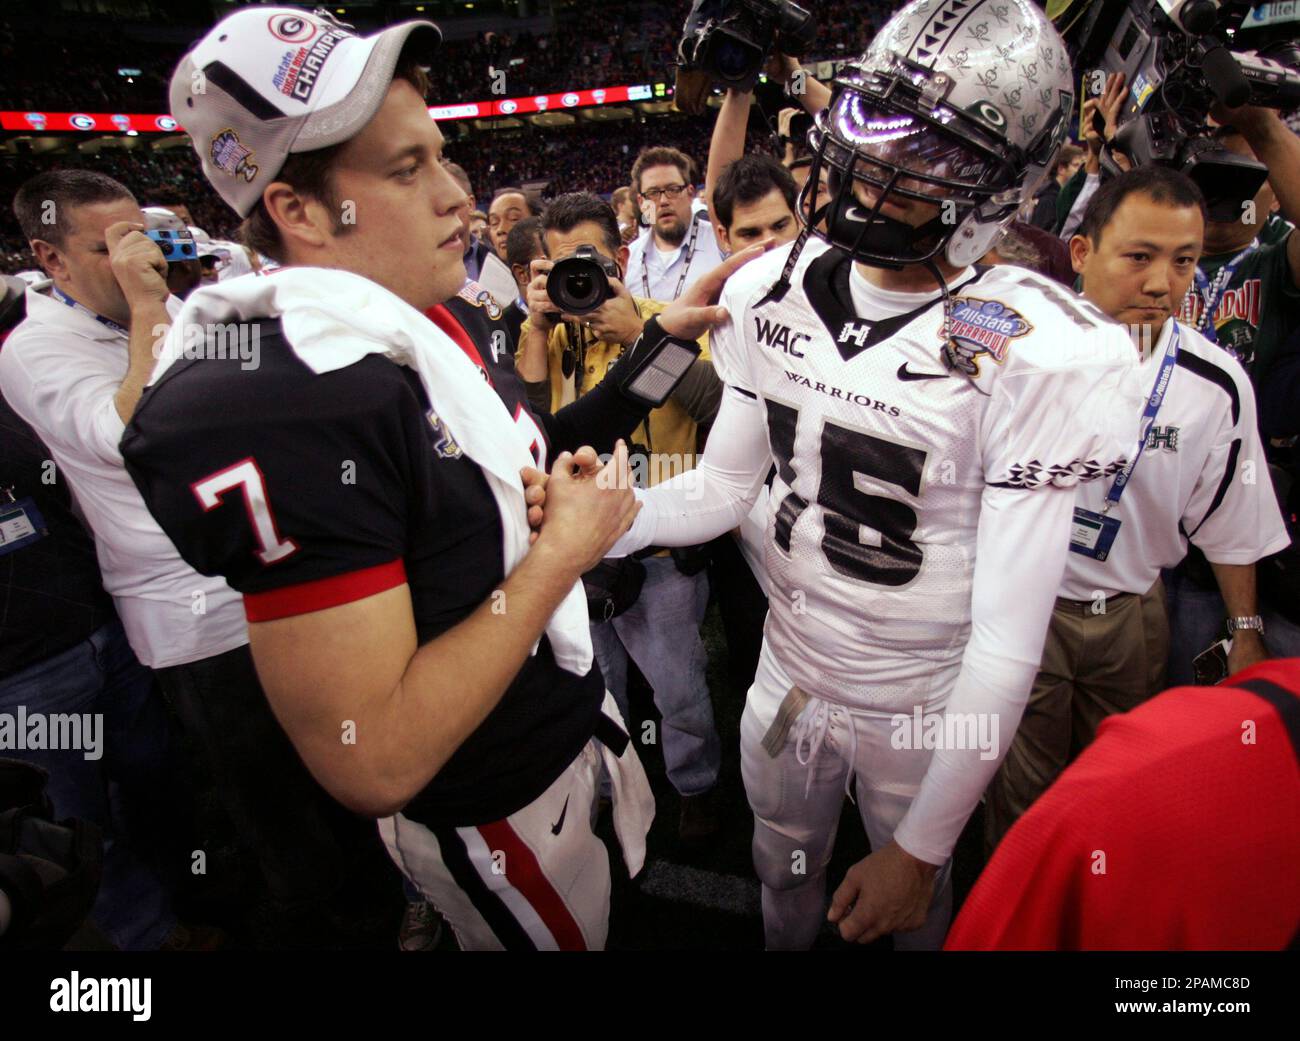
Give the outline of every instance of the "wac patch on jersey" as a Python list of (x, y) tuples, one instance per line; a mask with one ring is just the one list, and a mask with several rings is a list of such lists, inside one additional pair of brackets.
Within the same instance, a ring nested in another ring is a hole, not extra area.
[(782, 351), (796, 358), (801, 358), (805, 356), (796, 345), (801, 341), (811, 341), (810, 334), (792, 330), (786, 326), (754, 315), (757, 338), (766, 345)]
[[(1034, 327), (1016, 311), (998, 301), (973, 298), (959, 298), (954, 303), (952, 313), (951, 340), (942, 348), (950, 364), (972, 376), (979, 375), (979, 355), (988, 354), (1000, 365), (1005, 359), (1011, 339), (1026, 335)], [(939, 333), (942, 338), (942, 326)]]

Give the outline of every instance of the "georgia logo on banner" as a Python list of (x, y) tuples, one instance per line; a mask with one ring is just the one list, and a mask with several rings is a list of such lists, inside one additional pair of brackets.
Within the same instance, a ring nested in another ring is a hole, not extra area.
[(507, 114), (513, 113), (517, 110), (518, 106), (517, 102), (513, 99), (508, 99), (500, 103), (500, 109), (502, 113)]
[(271, 18), (268, 23), (269, 29), (275, 37), (285, 42), (299, 44), (304, 43), (312, 38), (316, 34), (317, 26), (310, 20), (294, 15), (278, 15)]
[(562, 104), (566, 107), (573, 107), (579, 104), (579, 94), (572, 92), (568, 92), (563, 95), (562, 99)]
[(171, 132), (177, 130), (179, 125), (175, 119), (168, 115), (162, 115), (155, 118), (154, 122), (158, 130), (166, 132)]
[(95, 128), (95, 121), (93, 117), (82, 113), (74, 113), (69, 118), (70, 124), (75, 128), (81, 130), (90, 130)]

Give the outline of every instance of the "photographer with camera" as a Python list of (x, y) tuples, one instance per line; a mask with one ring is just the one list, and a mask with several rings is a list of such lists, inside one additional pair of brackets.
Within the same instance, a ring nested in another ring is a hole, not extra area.
[[(193, 262), (194, 241), (178, 236), (176, 227), (153, 227), (127, 186), (96, 172), (67, 169), (40, 174), (25, 183), (14, 198), (14, 211), (37, 257), (54, 282), (48, 292), (28, 292), (26, 319), (10, 334), (0, 355), (0, 390), (15, 413), (31, 425), (74, 492), (94, 536), (103, 579), (136, 658), (152, 671), (190, 738), (202, 751), (242, 846), (256, 857), (278, 913), (320, 916), (338, 898), (366, 855), (386, 869), (379, 843), (328, 799), (289, 745), (268, 706), (249, 651), (249, 634), (241, 597), (222, 578), (203, 574), (186, 562), (150, 511), (128, 472), (119, 445), (159, 357), (161, 336), (179, 315), (182, 303), (167, 289), (169, 268)], [(237, 367), (245, 363), (239, 354), (226, 354)], [(49, 225), (41, 218), (48, 209), (57, 219)]]
[[(593, 617), (592, 642), (607, 686), (627, 719), (627, 662), (631, 657), (650, 685), (663, 719), (663, 751), (669, 780), (683, 798), (678, 834), (685, 842), (702, 839), (718, 828), (709, 794), (717, 781), (721, 750), (705, 675), (707, 656), (698, 630), (709, 598), (702, 554), (661, 552), (638, 561), (609, 562), (608, 568), (637, 573), (601, 576), (601, 587), (628, 592), (612, 596), (604, 618)], [(529, 316), (523, 327), (519, 371), (527, 383), (550, 377), (552, 411), (596, 388), (650, 318), (667, 306), (631, 295), (621, 278), (627, 259), (614, 210), (592, 193), (572, 193), (552, 200), (542, 216), (542, 236), (547, 258), (533, 262), (534, 278), (528, 290)], [(673, 394), (633, 433), (633, 472), (644, 476), (638, 484), (651, 485), (694, 467), (698, 426), (714, 416), (722, 389), (708, 358), (706, 336), (701, 338), (701, 355)], [(589, 601), (595, 581), (588, 579)]]

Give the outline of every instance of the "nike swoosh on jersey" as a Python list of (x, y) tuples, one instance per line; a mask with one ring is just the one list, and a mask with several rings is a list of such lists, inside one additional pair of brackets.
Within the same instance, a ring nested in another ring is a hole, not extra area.
[(913, 381), (933, 379), (943, 379), (948, 377), (949, 373), (930, 373), (914, 372), (908, 369), (906, 361), (899, 366), (897, 373), (898, 379), (905, 381)]
[(566, 796), (565, 802), (558, 820), (552, 827), (552, 834), (558, 836), (562, 829), (567, 812), (567, 808), (570, 796)]

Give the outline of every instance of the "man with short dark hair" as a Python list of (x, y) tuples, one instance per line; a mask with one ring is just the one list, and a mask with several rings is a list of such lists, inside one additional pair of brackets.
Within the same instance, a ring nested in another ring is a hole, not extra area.
[(522, 189), (511, 187), (497, 189), (488, 210), (488, 233), (493, 247), (500, 258), (505, 261), (506, 240), (511, 229), (518, 221), (530, 216), (536, 216), (537, 212), (528, 196)]
[[(669, 780), (683, 798), (678, 833), (687, 842), (703, 839), (718, 829), (710, 795), (719, 774), (720, 750), (705, 673), (708, 658), (698, 631), (708, 602), (708, 583), (701, 567), (679, 566), (675, 557), (664, 551), (644, 559), (646, 578), (636, 603), (614, 618), (592, 624), (593, 644), (607, 685), (627, 717), (627, 677), (629, 657), (646, 677), (663, 718), (662, 746)], [(628, 259), (613, 209), (592, 193), (571, 193), (551, 201), (541, 219), (542, 242), (548, 259), (533, 262), (535, 276), (527, 294), (531, 311), (523, 327), (519, 367), (527, 380), (549, 379), (553, 410), (599, 386), (649, 318), (663, 312), (665, 305), (633, 296), (619, 278), (610, 278), (615, 295), (595, 311), (576, 320), (553, 320), (558, 309), (546, 293), (547, 274), (558, 260), (587, 245), (622, 271)], [(682, 384), (633, 434), (635, 468), (646, 475), (639, 483), (651, 486), (694, 467), (698, 425), (713, 418), (721, 389), (707, 354), (707, 341), (701, 338), (704, 352)]]
[(990, 852), (1015, 821), (1093, 739), (1104, 717), (1131, 709), (1163, 689), (1169, 632), (1160, 572), (1180, 562), (1190, 542), (1207, 554), (1226, 605), (1233, 638), (1227, 670), (1234, 673), (1267, 657), (1255, 593), (1255, 562), (1288, 544), (1256, 426), (1254, 394), (1241, 364), (1173, 317), (1193, 278), (1204, 235), (1205, 202), (1195, 184), (1183, 175), (1158, 165), (1129, 171), (1103, 185), (1093, 197), (1070, 247), (1085, 297), (1110, 318), (1127, 325), (1141, 359), (1143, 379), (1151, 389), (1143, 419), (1142, 443), (1113, 481), (1081, 483), (1076, 489), (1070, 552), (1045, 642), (1041, 665), (1013, 743), (986, 795), (986, 843)]
[(801, 226), (796, 214), (796, 187), (788, 171), (772, 158), (759, 155), (741, 157), (724, 169), (712, 193), (712, 207), (717, 235), (724, 252), (729, 254), (770, 238), (779, 246), (796, 238)]
[(677, 299), (705, 272), (713, 269), (722, 259), (721, 250), (705, 213), (695, 208), (696, 195), (693, 174), (694, 165), (688, 156), (674, 148), (655, 147), (644, 149), (638, 154), (631, 171), (632, 186), (650, 228), (631, 244), (626, 269), (628, 283), (641, 297), (666, 303)]

